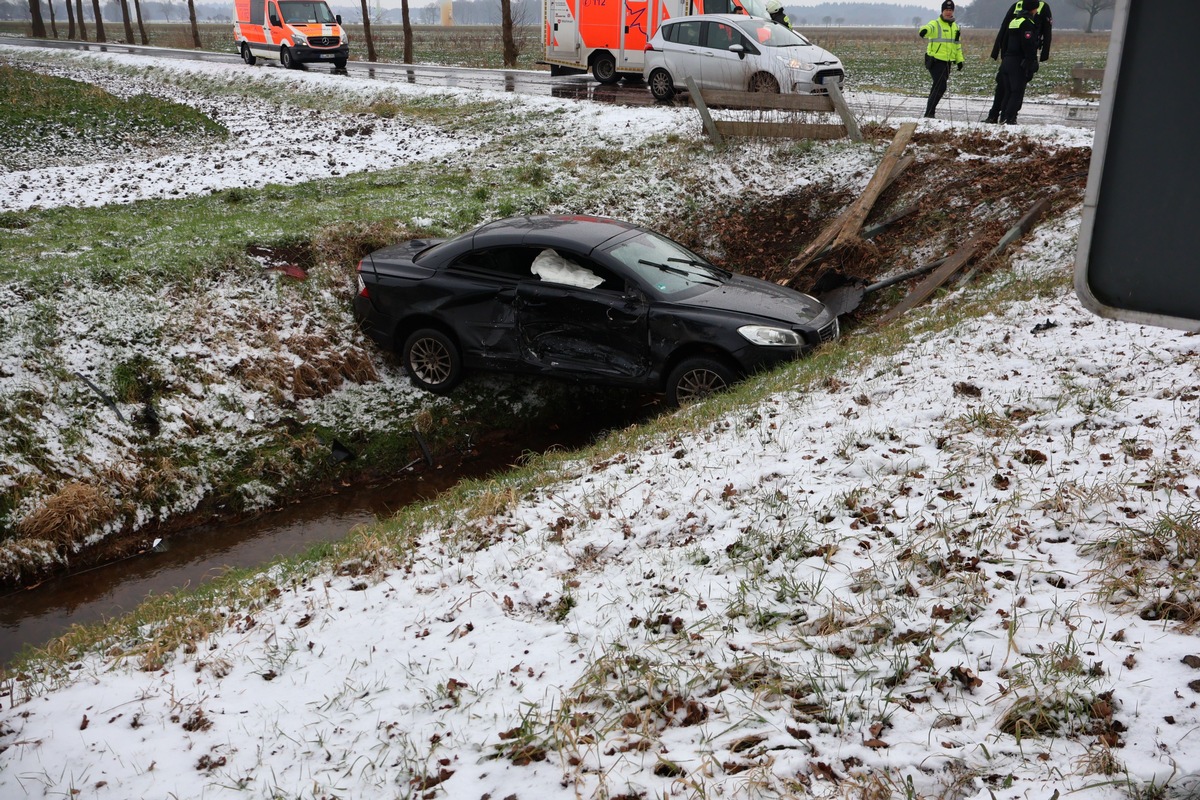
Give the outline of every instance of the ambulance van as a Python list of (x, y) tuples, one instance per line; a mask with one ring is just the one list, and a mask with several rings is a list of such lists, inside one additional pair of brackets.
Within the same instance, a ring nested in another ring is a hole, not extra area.
[(329, 62), (337, 68), (345, 68), (349, 55), (348, 38), (339, 15), (334, 15), (324, 0), (235, 0), (234, 41), (245, 64), (253, 65), (258, 58), (277, 59), (286, 68), (295, 68), (304, 63)]
[(543, 0), (544, 63), (550, 65), (551, 76), (591, 71), (595, 79), (605, 84), (615, 83), (623, 77), (642, 77), (644, 46), (665, 19), (693, 14), (740, 13), (764, 19), (769, 18), (764, 0)]

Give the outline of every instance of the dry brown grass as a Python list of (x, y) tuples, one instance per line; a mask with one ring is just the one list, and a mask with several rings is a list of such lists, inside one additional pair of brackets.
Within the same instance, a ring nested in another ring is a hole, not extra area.
[(80, 541), (98, 526), (113, 519), (118, 507), (108, 492), (96, 486), (72, 481), (44, 500), (42, 505), (19, 521), (16, 526), (18, 533), (31, 539), (50, 542), (57, 546), (68, 546)]

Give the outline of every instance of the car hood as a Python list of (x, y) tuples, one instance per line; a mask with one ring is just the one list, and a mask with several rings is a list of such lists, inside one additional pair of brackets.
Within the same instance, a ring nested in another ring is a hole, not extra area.
[(774, 51), (780, 56), (804, 62), (810, 62), (822, 66), (827, 66), (833, 64), (841, 64), (840, 59), (828, 51), (816, 45), (810, 45), (801, 47), (794, 47), (778, 48)]
[(734, 275), (722, 285), (681, 301), (677, 301), (678, 305), (726, 311), (767, 320), (774, 320), (788, 324), (809, 323), (825, 311), (824, 305), (809, 295), (765, 281), (740, 275)]
[(332, 36), (341, 36), (340, 24), (335, 23), (287, 23), (291, 28), (309, 37)]

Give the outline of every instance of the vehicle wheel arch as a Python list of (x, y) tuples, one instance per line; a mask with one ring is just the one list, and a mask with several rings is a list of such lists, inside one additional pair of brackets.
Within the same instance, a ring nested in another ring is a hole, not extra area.
[(749, 92), (781, 93), (781, 85), (778, 78), (769, 72), (759, 71), (751, 75), (747, 86)]
[(680, 407), (702, 399), (710, 395), (729, 389), (743, 377), (735, 362), (718, 351), (703, 349), (691, 351), (676, 361), (664, 378), (663, 389), (667, 405), (671, 407)]
[(604, 84), (613, 84), (619, 81), (621, 76), (616, 67), (616, 57), (611, 51), (604, 49), (594, 51), (589, 57), (588, 65), (596, 80)]
[(402, 366), (416, 388), (437, 394), (447, 394), (459, 385), (465, 376), (466, 370), (462, 348), (457, 337), (443, 326), (435, 324), (416, 327), (405, 336), (404, 342), (400, 345), (399, 356)]
[(661, 389), (665, 388), (665, 383), (671, 374), (683, 361), (693, 358), (709, 358), (723, 363), (739, 380), (747, 377), (747, 373), (729, 353), (723, 349), (710, 344), (694, 343), (682, 347), (671, 353), (669, 357), (664, 360), (659, 379)]
[(662, 67), (656, 67), (651, 72), (647, 84), (652, 95), (658, 102), (668, 102), (672, 100), (678, 91), (668, 70)]
[(436, 330), (450, 338), (461, 351), (462, 345), (460, 338), (452, 327), (436, 317), (420, 315), (404, 318), (397, 323), (393, 336), (394, 348), (398, 356), (402, 355), (403, 345), (410, 335), (420, 329), (427, 328)]

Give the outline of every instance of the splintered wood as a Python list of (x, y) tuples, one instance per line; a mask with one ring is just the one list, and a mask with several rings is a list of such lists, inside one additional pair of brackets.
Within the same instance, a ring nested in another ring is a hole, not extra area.
[(827, 248), (833, 249), (860, 245), (859, 230), (874, 204), (883, 191), (912, 163), (912, 159), (901, 157), (916, 128), (916, 123), (904, 123), (899, 128), (895, 137), (885, 153), (875, 173), (861, 196), (849, 206), (798, 255), (788, 264), (792, 275), (779, 283), (792, 286), (817, 255)]

